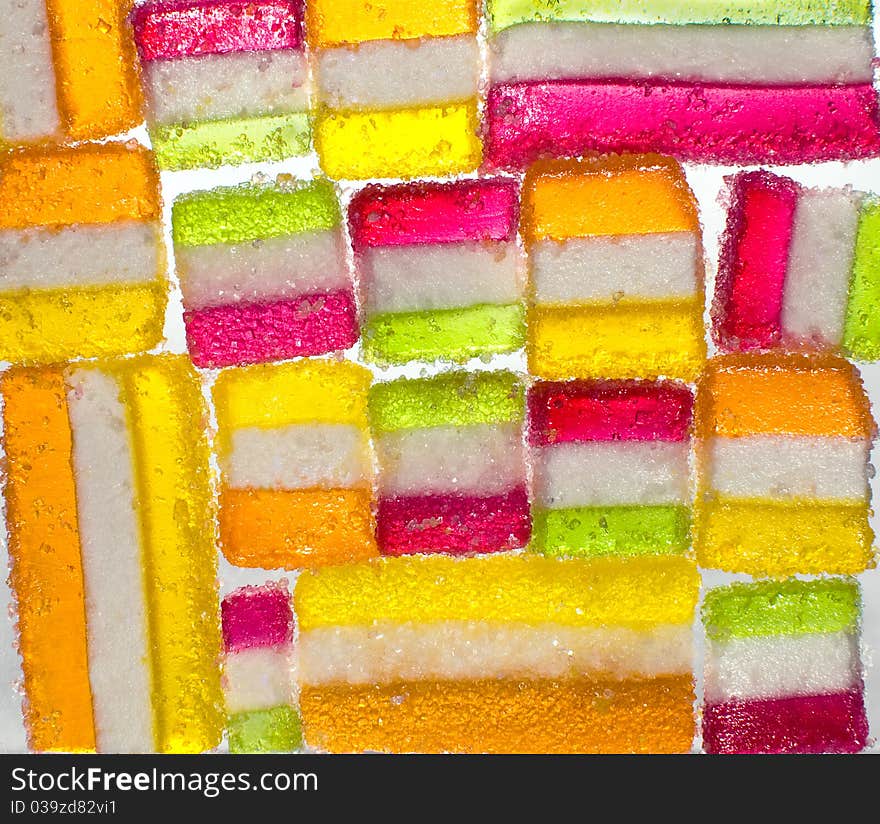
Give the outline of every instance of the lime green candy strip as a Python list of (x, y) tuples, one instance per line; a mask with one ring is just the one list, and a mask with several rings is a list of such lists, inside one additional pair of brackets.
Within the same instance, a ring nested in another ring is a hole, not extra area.
[(580, 21), (622, 23), (805, 25), (870, 25), (870, 0), (794, 0), (790, 2), (777, 2), (773, 0), (645, 0), (526, 0), (488, 0), (488, 15), (491, 29), (496, 32), (513, 25), (526, 22)]
[(522, 347), (525, 342), (525, 310), (521, 304), (501, 305), (485, 304), (471, 307), (442, 310), (381, 314), (369, 319), (364, 331), (364, 355), (367, 360), (380, 364), (398, 364), (413, 360), (431, 360), (443, 358), (459, 362), (473, 357), (510, 352)]
[(307, 153), (310, 145), (310, 121), (306, 111), (279, 115), (212, 121), (182, 125), (157, 126), (151, 129), (151, 140), (159, 167), (164, 170), (179, 170), (266, 161), (277, 161)]
[(228, 727), (229, 749), (231, 753), (258, 753), (289, 752), (299, 749), (302, 744), (301, 722), (297, 713), (291, 706), (281, 706), (268, 709), (242, 712), (229, 716)]
[(247, 184), (185, 194), (176, 200), (172, 208), (172, 232), (175, 246), (193, 246), (218, 243), (233, 244), (312, 231), (328, 230), (339, 226), (341, 219), (340, 209), (333, 185), (325, 179), (318, 179), (305, 184), (271, 186)]
[(859, 360), (880, 360), (880, 199), (870, 199), (863, 205), (859, 220), (851, 281), (845, 321), (843, 346), (847, 355)]
[(732, 637), (743, 637), (777, 635), (797, 635), (854, 631), (858, 626), (861, 607), (859, 585), (852, 579), (832, 578), (810, 581), (791, 580), (780, 582), (738, 583), (714, 589), (707, 593), (703, 606), (702, 615), (707, 634), (712, 640), (725, 640)]
[(582, 507), (546, 510), (533, 509), (533, 531), (530, 549), (546, 556), (587, 558), (603, 556), (628, 557), (655, 554), (685, 554), (690, 546), (689, 534), (690, 520), (688, 509), (684, 506), (665, 505), (661, 506), (630, 506)]
[(467, 425), (522, 421), (524, 414), (524, 387), (518, 376), (508, 372), (451, 372), (433, 378), (396, 380), (391, 382), (374, 384), (370, 389), (369, 408), (371, 423), (375, 431), (380, 433), (412, 428), (452, 425)]

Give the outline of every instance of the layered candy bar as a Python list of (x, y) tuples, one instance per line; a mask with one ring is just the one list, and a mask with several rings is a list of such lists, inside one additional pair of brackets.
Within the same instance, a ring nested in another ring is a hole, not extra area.
[(579, 156), (592, 151), (660, 151), (684, 160), (711, 163), (796, 163), (875, 156), (880, 148), (880, 117), (873, 82), (873, 47), (870, 0), (814, 2), (810, 0), (714, 0), (647, 3), (636, 0), (489, 0), (489, 88), (486, 109), (486, 161), (491, 168), (522, 168), (541, 156)]
[(860, 360), (877, 360), (880, 356), (880, 200), (849, 189), (809, 189), (790, 179), (765, 171), (739, 173), (728, 181), (730, 199), (726, 229), (722, 241), (713, 312), (713, 335), (718, 346), (727, 351), (785, 348), (841, 351)]
[(352, 278), (346, 262), (339, 203), (333, 185), (322, 178), (307, 183), (281, 180), (272, 185), (249, 184), (188, 193), (175, 200), (172, 212), (172, 231), (177, 269), (181, 284), (188, 349), (195, 364), (201, 367), (223, 367), (321, 354), (351, 347), (358, 339), (358, 320)]
[(131, 18), (142, 66), (142, 80), (152, 143), (162, 168), (179, 169), (282, 159), (307, 152), (310, 143), (308, 73), (303, 37), (303, 0), (159, 0), (138, 6)]
[(705, 355), (703, 323), (703, 262), (697, 204), (678, 163), (656, 155), (612, 155), (581, 160), (543, 161), (531, 166), (524, 181), (521, 229), (527, 249), (530, 276), (527, 353), (530, 372), (547, 379), (665, 377), (693, 380), (701, 368)]
[(158, 176), (153, 157), (145, 148), (108, 142), (71, 148), (16, 149), (0, 154), (0, 359), (18, 362), (60, 362), (71, 358), (113, 355), (150, 349), (162, 339), (167, 294)]
[(688, 752), (694, 736), (692, 654), (692, 627), (700, 580), (694, 564), (679, 558), (610, 559), (561, 561), (533, 556), (501, 556), (461, 559), (434, 557), (388, 559), (302, 574), (297, 582), (293, 600), (299, 624), (298, 676), (305, 740), (309, 747), (327, 751), (545, 753), (612, 752)]
[(510, 178), (460, 180), (452, 183), (422, 183), (391, 186), (369, 185), (356, 194), (349, 207), (349, 222), (365, 320), (363, 338), (365, 358), (373, 361), (391, 363), (442, 358), (458, 360), (517, 350), (525, 340), (525, 314), (523, 302), (525, 267), (516, 239), (518, 219), (518, 185)]
[(449, 372), (432, 378), (406, 379), (374, 384), (370, 389), (369, 414), (379, 466), (377, 524), (377, 541), (382, 554), (442, 553), (459, 554), (495, 552), (523, 547), (529, 540), (530, 520), (523, 438), (524, 400), (522, 383), (516, 375), (506, 372)]
[(13, 0), (4, 4), (0, 24), (0, 144), (20, 144), (33, 142), (94, 140), (127, 131), (141, 122), (141, 97), (137, 74), (136, 57), (126, 19), (133, 0)]
[(701, 566), (757, 575), (828, 574), (856, 574), (873, 564), (873, 532), (870, 525), (869, 455), (876, 429), (858, 371), (850, 363), (830, 355), (820, 356), (766, 354), (762, 355), (729, 355), (711, 360), (698, 385), (696, 411), (698, 483), (695, 544)]
[(537, 382), (528, 392), (528, 428), (532, 474), (532, 549), (551, 556), (582, 556), (686, 553), (690, 544), (690, 455), (693, 397), (687, 385), (664, 381), (599, 381)]
[(226, 596), (221, 603), (223, 637), (225, 650), (223, 684), (226, 707), (229, 752), (236, 753), (289, 752), (298, 749), (301, 743), (300, 721), (293, 699), (293, 614), (286, 582), (242, 587)]
[(477, 102), (481, 60), (477, 39), (478, 13), (476, 0), (447, 0), (426, 4), (402, 0), (314, 0), (307, 4), (307, 32), (313, 60), (318, 110), (315, 126), (315, 144), (323, 170), (332, 178), (407, 178), (430, 175), (446, 175), (475, 169), (481, 161), (481, 145), (478, 135)]
[(861, 602), (858, 583), (854, 579), (835, 578), (806, 581), (741, 583), (708, 591), (702, 613), (707, 639), (703, 718), (703, 748), (710, 753), (855, 753), (865, 748), (868, 738), (860, 649)]
[(224, 371), (218, 377), (213, 390), (218, 425), (217, 448), (221, 473), (219, 522), (221, 548), (228, 561), (237, 566), (287, 569), (357, 561), (376, 554), (371, 508), (372, 462), (368, 435), (367, 400), (371, 374), (364, 368), (349, 362), (307, 360), (278, 365), (262, 365)]
[(37, 751), (161, 752), (201, 752), (219, 744), (224, 726), (218, 661), (221, 650), (208, 447), (204, 434), (205, 409), (198, 377), (185, 357), (166, 355), (58, 367), (13, 367), (0, 381), (3, 404), (3, 445), (6, 457), (6, 521), (24, 681), (24, 714), (30, 749)]

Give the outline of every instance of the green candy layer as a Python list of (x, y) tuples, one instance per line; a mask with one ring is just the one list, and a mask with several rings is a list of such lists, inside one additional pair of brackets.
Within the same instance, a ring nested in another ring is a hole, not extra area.
[(873, 199), (864, 203), (859, 219), (852, 275), (845, 321), (843, 346), (847, 354), (858, 360), (880, 360), (880, 200)]
[(194, 246), (218, 243), (234, 244), (310, 231), (328, 230), (337, 227), (341, 220), (340, 208), (333, 185), (325, 179), (318, 179), (309, 183), (288, 186), (247, 184), (185, 194), (175, 201), (172, 210), (172, 232), (175, 246)]
[(214, 168), (223, 165), (237, 165), (248, 162), (277, 161), (307, 153), (310, 145), (310, 124), (308, 114), (302, 112), (281, 115), (211, 121), (182, 125), (155, 126), (149, 131), (159, 167), (166, 170), (178, 170), (207, 167)]
[(488, 0), (488, 14), (491, 30), (497, 31), (519, 23), (565, 21), (624, 23), (810, 25), (870, 25), (870, 0), (792, 0), (780, 2), (773, 0), (656, 0)]
[(531, 549), (547, 556), (562, 557), (633, 556), (651, 554), (682, 554), (688, 551), (690, 518), (687, 507), (669, 505), (665, 506), (630, 506), (584, 507), (544, 510), (533, 510), (533, 528)]
[(299, 749), (302, 743), (301, 723), (297, 712), (290, 706), (278, 706), (270, 709), (236, 713), (228, 719), (229, 752), (234, 753), (255, 753), (290, 752)]
[(372, 427), (378, 433), (404, 429), (450, 425), (466, 425), (522, 421), (524, 414), (524, 387), (518, 376), (508, 372), (451, 372), (433, 378), (396, 380), (391, 382), (374, 384), (370, 389), (369, 410)]
[(525, 342), (525, 311), (522, 305), (491, 305), (485, 304), (471, 307), (441, 310), (379, 314), (369, 320), (364, 331), (364, 355), (368, 360), (378, 363), (404, 363), (413, 359), (429, 360), (444, 358), (456, 361), (463, 361), (473, 357), (509, 352), (521, 348)]
[(702, 610), (702, 615), (707, 634), (712, 640), (725, 640), (729, 638), (774, 635), (797, 635), (854, 631), (858, 626), (861, 607), (859, 586), (853, 579), (831, 578), (811, 581), (790, 580), (779, 582), (739, 583), (714, 589), (707, 593)]

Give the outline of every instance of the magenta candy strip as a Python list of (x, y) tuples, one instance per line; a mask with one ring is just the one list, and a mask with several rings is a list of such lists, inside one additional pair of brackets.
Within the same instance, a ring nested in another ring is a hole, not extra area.
[(184, 315), (188, 348), (194, 364), (205, 369), (289, 359), (295, 357), (316, 355), (349, 348), (357, 341), (359, 330), (354, 295), (346, 290), (327, 294), (301, 296), (293, 299), (262, 303), (243, 303), (186, 311)]
[(706, 705), (703, 712), (703, 747), (707, 753), (738, 753), (747, 754), (770, 753), (857, 753), (867, 745), (868, 727), (862, 689), (857, 688), (848, 691), (824, 695), (775, 699), (735, 701)]
[(268, 583), (262, 586), (247, 586), (239, 589), (226, 596), (221, 604), (222, 627), (224, 646), (227, 652), (237, 652), (244, 649), (259, 647), (271, 647), (293, 642), (293, 618), (289, 592), (282, 583)]
[(171, 0), (137, 7), (132, 13), (131, 20), (139, 53), (143, 61), (254, 51), (301, 49), (303, 45), (302, 34), (303, 0), (201, 0), (182, 2)]
[(880, 153), (880, 123), (876, 91), (871, 85), (783, 87), (737, 86), (632, 82), (552, 81), (497, 85), (490, 89), (487, 102), (487, 124), (484, 144), (487, 168), (521, 169), (540, 156), (577, 156), (593, 151), (661, 152), (687, 161), (738, 163), (795, 163), (867, 157)]
[(693, 394), (686, 385), (667, 381), (615, 381), (611, 380), (563, 382), (538, 382), (528, 392), (529, 442), (534, 446), (543, 446), (556, 443), (594, 441), (684, 441), (690, 437), (693, 408)]
[(525, 487), (518, 487), (505, 494), (482, 497), (465, 495), (434, 495), (380, 498), (377, 515), (377, 539), (382, 554), (395, 556), (419, 553), (442, 553), (456, 555), (497, 552), (523, 547), (529, 540), (531, 529), (528, 499)]
[(421, 183), (386, 186), (370, 184), (354, 196), (349, 207), (349, 225), (354, 248), (475, 241), (510, 241), (516, 237), (518, 218), (518, 183), (513, 179), (495, 178), (441, 183)]
[(781, 316), (792, 231), (799, 190), (795, 181), (763, 171), (736, 174), (731, 185), (731, 198), (726, 229), (722, 240), (715, 296), (712, 311), (713, 337), (721, 349), (729, 351), (769, 348), (779, 344), (782, 337)]

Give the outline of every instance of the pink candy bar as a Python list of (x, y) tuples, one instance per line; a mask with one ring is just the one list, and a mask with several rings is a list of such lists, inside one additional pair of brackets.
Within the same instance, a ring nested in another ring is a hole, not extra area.
[(573, 381), (569, 382), (542, 382), (533, 386), (528, 394), (529, 440), (534, 447), (557, 443), (586, 441), (685, 441), (689, 436), (693, 407), (693, 395), (686, 386), (669, 382), (611, 381)]
[(867, 745), (868, 725), (861, 688), (844, 692), (826, 695), (760, 700), (734, 701), (705, 706), (703, 718), (703, 746), (707, 753), (857, 753)]
[(759, 162), (794, 163), (873, 156), (880, 151), (880, 124), (876, 92), (871, 85), (815, 87), (766, 87), (624, 82), (552, 81), (496, 85), (490, 90), (487, 103), (488, 125), (485, 138), (486, 162), (490, 168), (521, 169), (540, 156), (577, 156), (593, 151), (663, 152), (684, 160), (700, 162), (754, 163)]
[(246, 586), (223, 598), (221, 608), (224, 645), (227, 652), (236, 652), (249, 648), (275, 646), (291, 642), (293, 635), (293, 619), (289, 593), (284, 585), (279, 583), (269, 583), (262, 586)]
[(466, 180), (451, 183), (425, 183), (390, 186), (369, 185), (352, 198), (349, 210), (349, 224), (354, 248), (397, 245), (445, 243), (464, 241), (507, 241), (515, 239), (518, 220), (518, 182), (508, 179)]
[(349, 348), (357, 341), (359, 330), (353, 294), (346, 290), (322, 295), (311, 295), (268, 303), (236, 304), (186, 311), (184, 315), (189, 352), (195, 365), (204, 368), (215, 368), (287, 359), (300, 356), (311, 356)]
[(193, 2), (171, 0), (143, 5), (135, 9), (131, 18), (141, 59), (145, 61), (215, 54), (300, 48), (302, 44), (302, 28), (303, 6), (301, 0), (197, 0)]
[(723, 238), (715, 296), (712, 312), (714, 337), (720, 346), (730, 349), (769, 348), (779, 343), (782, 335), (781, 316), (785, 281), (793, 221), (798, 197), (797, 186), (793, 181), (764, 172), (740, 174), (734, 182), (726, 230)]
[(441, 552), (456, 555), (502, 551), (522, 547), (528, 542), (531, 530), (528, 498), (525, 488), (519, 487), (505, 494), (482, 497), (462, 495), (441, 495), (405, 496), (380, 499), (377, 516), (377, 538), (382, 554), (396, 556), (408, 554)]

